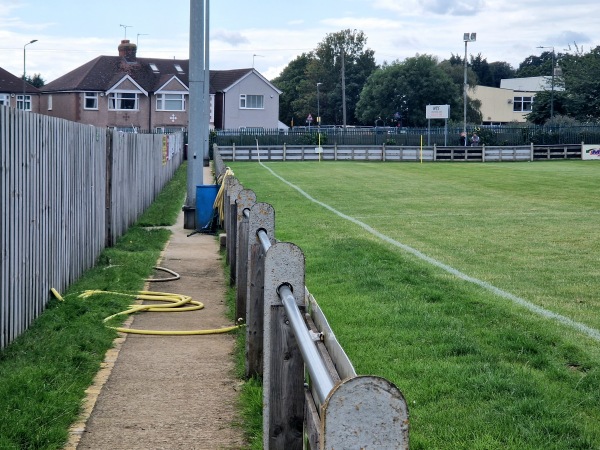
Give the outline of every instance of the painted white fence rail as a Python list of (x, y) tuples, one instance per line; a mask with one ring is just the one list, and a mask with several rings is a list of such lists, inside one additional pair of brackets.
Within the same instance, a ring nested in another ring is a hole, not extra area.
[(395, 161), (400, 162), (433, 161), (454, 161), (458, 162), (469, 161), (489, 162), (496, 161), (527, 161), (557, 159), (582, 159), (582, 144), (554, 145), (494, 146), (467, 147), (453, 146), (422, 146), (360, 145), (324, 145), (317, 149), (316, 145), (289, 145), (285, 144), (274, 146), (239, 146), (234, 144), (230, 146), (217, 146), (218, 150), (224, 161), (316, 161), (320, 160), (329, 161)]
[[(336, 338), (319, 306), (304, 284), (304, 253), (292, 243), (278, 242), (275, 238), (275, 213), (271, 204), (256, 202), (256, 193), (243, 187), (235, 177), (227, 177), (225, 182), (224, 209), (224, 225), (227, 235), (227, 262), (230, 266), (231, 284), (237, 286), (236, 315), (246, 322), (246, 376), (263, 377), (263, 449), (302, 450), (305, 439), (309, 449), (407, 449), (409, 438), (408, 409), (402, 393), (392, 382), (376, 376), (357, 376), (353, 366)], [(224, 163), (217, 148), (214, 159), (216, 175), (226, 172)]]
[(183, 136), (127, 134), (17, 110), (0, 106), (0, 349), (5, 347), (24, 331), (44, 309), (50, 297), (50, 287), (62, 291), (93, 264), (105, 246), (115, 242), (152, 201), (183, 160)]

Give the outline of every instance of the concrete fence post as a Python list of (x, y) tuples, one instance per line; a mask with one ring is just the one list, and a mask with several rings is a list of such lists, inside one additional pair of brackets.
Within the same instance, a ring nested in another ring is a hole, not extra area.
[(279, 297), (278, 290), (282, 285), (288, 285), (301, 312), (305, 311), (304, 254), (298, 247), (291, 243), (279, 242), (269, 248), (265, 256), (264, 305), (264, 360), (263, 389), (263, 448), (271, 450), (301, 450), (303, 446), (303, 424), (305, 397), (304, 392), (304, 364), (302, 355), (283, 305)]
[[(223, 223), (223, 227), (227, 235), (229, 233), (230, 221), (230, 216), (229, 199), (230, 193), (234, 185), (239, 182), (236, 178), (232, 177), (227, 177), (225, 180), (224, 194), (223, 203), (223, 216), (224, 214)], [(229, 250), (226, 253), (226, 263), (229, 264), (230, 259)], [(227, 249), (229, 249), (229, 243), (227, 243)], [(226, 237), (229, 238), (229, 236)]]
[(238, 194), (237, 201), (237, 222), (236, 265), (236, 318), (244, 317), (246, 310), (248, 274), (248, 217), (244, 214), (244, 210), (249, 210), (256, 202), (256, 195), (252, 190), (244, 189)]
[(269, 203), (255, 203), (250, 210), (248, 222), (248, 247), (247, 251), (248, 257), (248, 278), (246, 298), (247, 305), (245, 314), (246, 330), (246, 361), (245, 374), (247, 378), (254, 376), (263, 377), (264, 293), (264, 263), (266, 253), (258, 236), (258, 230), (264, 230), (271, 244), (275, 244), (275, 214), (274, 209)]
[(231, 182), (229, 190), (227, 192), (227, 198), (228, 202), (225, 203), (225, 208), (229, 210), (227, 225), (226, 229), (227, 237), (227, 248), (228, 260), (230, 271), (230, 285), (234, 286), (235, 280), (236, 257), (237, 231), (237, 206), (236, 202), (238, 194), (243, 188), (237, 179), (233, 178)]
[(400, 390), (393, 384), (383, 378), (372, 376), (359, 376), (344, 380), (336, 385), (321, 408), (321, 418), (320, 449), (388, 449), (409, 450), (409, 430), (408, 411), (406, 402)]

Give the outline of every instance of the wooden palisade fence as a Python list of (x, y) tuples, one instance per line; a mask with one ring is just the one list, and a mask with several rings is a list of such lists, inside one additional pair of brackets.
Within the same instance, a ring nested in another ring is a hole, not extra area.
[[(246, 322), (246, 376), (263, 377), (263, 449), (302, 450), (305, 435), (310, 449), (366, 448), (371, 449), (408, 449), (408, 412), (405, 400), (399, 389), (386, 379), (374, 376), (358, 376), (313, 296), (309, 292), (304, 283), (304, 256), (302, 250), (293, 244), (275, 240), (274, 208), (266, 203), (257, 202), (254, 192), (243, 187), (235, 177), (226, 177), (225, 182), (225, 214), (224, 225), (227, 235), (227, 261), (230, 267), (231, 281), (237, 288), (236, 314)], [(217, 176), (226, 170), (218, 149), (214, 157)]]
[(24, 331), (43, 310), (50, 298), (50, 287), (61, 291), (93, 265), (104, 247), (113, 244), (152, 202), (183, 160), (183, 136), (146, 135), (122, 133), (0, 106), (0, 272), (0, 349), (5, 347)]

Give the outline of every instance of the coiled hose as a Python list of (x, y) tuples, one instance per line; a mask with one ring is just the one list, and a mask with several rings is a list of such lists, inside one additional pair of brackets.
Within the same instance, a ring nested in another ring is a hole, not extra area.
[[(97, 294), (107, 294), (127, 296), (133, 297), (138, 300), (168, 302), (168, 305), (133, 305), (127, 310), (106, 317), (103, 321), (105, 323), (118, 316), (123, 315), (127, 315), (140, 312), (180, 312), (200, 310), (204, 308), (204, 304), (194, 300), (190, 297), (185, 295), (153, 291), (140, 291), (136, 294), (130, 294), (107, 291), (89, 290), (81, 294), (78, 298), (88, 298)], [(134, 334), (157, 335), (201, 335), (226, 333), (238, 329), (242, 325), (235, 325), (217, 329), (191, 330), (146, 330), (118, 327), (108, 327), (120, 332)]]
[[(139, 300), (167, 302), (167, 305), (158, 305), (154, 304), (144, 305), (137, 304), (131, 305), (129, 309), (117, 313), (107, 317), (102, 321), (105, 323), (118, 316), (123, 315), (127, 315), (140, 312), (180, 312), (200, 310), (204, 308), (204, 304), (186, 295), (153, 291), (140, 291), (136, 294), (132, 294), (108, 291), (96, 290), (86, 290), (77, 297), (84, 299), (94, 295), (107, 294), (132, 297)], [(197, 335), (220, 334), (230, 332), (244, 326), (242, 325), (236, 325), (215, 329), (189, 330), (149, 330), (115, 327), (106, 325), (108, 327), (122, 333), (153, 335)], [(52, 287), (51, 291), (58, 300), (64, 301), (64, 298)]]
[(218, 209), (220, 222), (223, 223), (224, 219), (224, 210), (225, 206), (224, 204), (225, 186), (227, 178), (234, 176), (234, 172), (227, 166), (226, 169), (217, 179), (217, 183), (220, 187), (214, 202), (213, 207)]

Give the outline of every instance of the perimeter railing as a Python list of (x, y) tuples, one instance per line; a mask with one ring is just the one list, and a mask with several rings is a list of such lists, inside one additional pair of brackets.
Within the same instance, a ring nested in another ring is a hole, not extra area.
[[(301, 249), (292, 243), (280, 242), (275, 238), (275, 211), (270, 204), (257, 202), (255, 192), (243, 187), (235, 177), (226, 177), (224, 183), (224, 227), (226, 234), (227, 263), (230, 269), (230, 283), (237, 287), (236, 314), (246, 322), (246, 376), (263, 378), (263, 449), (302, 449), (305, 439), (309, 449), (357, 448), (408, 449), (408, 409), (401, 391), (391, 382), (378, 376), (358, 375), (332, 330), (317, 302), (305, 286), (305, 258)], [(224, 173), (226, 168), (217, 148), (214, 155), (216, 175)]]

